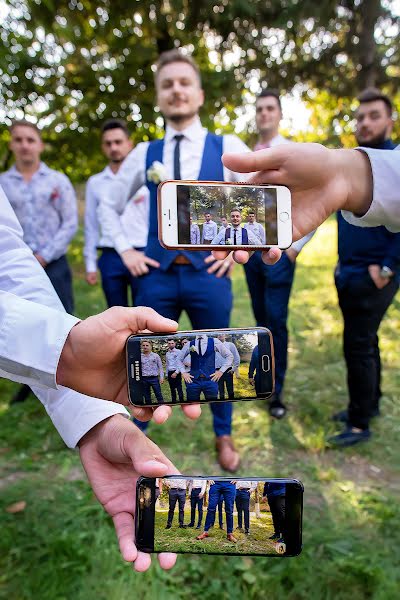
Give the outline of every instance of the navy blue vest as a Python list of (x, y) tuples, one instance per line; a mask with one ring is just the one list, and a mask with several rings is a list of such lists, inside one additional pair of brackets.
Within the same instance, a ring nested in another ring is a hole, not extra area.
[[(248, 234), (247, 229), (243, 227), (242, 229), (241, 227), (242, 237), (242, 244), (247, 245), (248, 245)], [(231, 235), (231, 227), (227, 227), (225, 231), (225, 243), (230, 239)]]
[[(208, 338), (207, 346), (206, 351), (203, 355), (199, 355), (198, 351), (190, 351), (191, 361), (191, 366), (190, 373), (194, 378), (198, 378), (201, 374), (208, 378), (215, 372), (215, 355), (214, 338)], [(190, 340), (190, 347), (198, 348), (198, 340)]]
[[(161, 270), (166, 271), (171, 265), (176, 257), (181, 253), (188, 258), (196, 270), (200, 270), (208, 267), (204, 262), (205, 257), (209, 255), (209, 252), (197, 251), (184, 251), (166, 250), (159, 244), (158, 235), (157, 204), (157, 185), (147, 179), (146, 184), (150, 192), (150, 206), (149, 229), (148, 240), (145, 254), (159, 262)], [(200, 171), (197, 179), (208, 181), (224, 181), (223, 168), (221, 159), (223, 151), (223, 138), (214, 134), (208, 133), (206, 137)], [(156, 140), (149, 143), (146, 159), (146, 172), (155, 161), (163, 162), (163, 154), (164, 140)]]

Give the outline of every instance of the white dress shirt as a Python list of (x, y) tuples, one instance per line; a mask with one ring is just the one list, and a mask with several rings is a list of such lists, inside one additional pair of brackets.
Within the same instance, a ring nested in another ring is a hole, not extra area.
[(70, 447), (75, 447), (84, 434), (101, 421), (117, 413), (129, 414), (121, 405), (80, 394), (56, 384), (56, 371), (63, 346), (72, 327), (80, 320), (67, 314), (44, 271), (22, 239), (22, 230), (13, 211), (0, 187), (0, 376), (22, 383), (28, 384), (41, 401), (65, 443)]
[[(104, 170), (90, 177), (86, 185), (85, 200), (85, 236), (84, 255), (87, 272), (95, 272), (97, 268), (97, 247), (103, 247), (114, 248), (113, 239), (104, 232), (98, 215), (101, 192), (104, 186), (110, 186), (117, 176), (108, 165)], [(149, 192), (147, 186), (142, 186), (129, 201), (120, 217), (122, 243), (132, 248), (144, 248), (147, 243), (149, 216)]]
[(366, 148), (357, 148), (368, 156), (371, 165), (373, 180), (373, 199), (369, 209), (365, 215), (361, 217), (356, 217), (353, 213), (346, 211), (342, 211), (343, 216), (350, 224), (363, 227), (385, 226), (390, 232), (400, 232), (400, 145), (393, 150), (381, 150)]
[(207, 481), (206, 479), (192, 479), (194, 480), (190, 480), (189, 484), (188, 493), (190, 494), (193, 489), (197, 489), (200, 488), (201, 490), (200, 494), (204, 495), (205, 491), (206, 491)]
[[(232, 342), (227, 341), (223, 342), (220, 339), (221, 344), (223, 345), (232, 353), (233, 357), (233, 363), (232, 367), (233, 371), (237, 371), (240, 364), (240, 356), (238, 351), (236, 345)], [(222, 367), (223, 361), (221, 353), (216, 353), (216, 360), (215, 365), (218, 369)]]
[(260, 243), (264, 245), (266, 242), (266, 235), (264, 227), (259, 223), (256, 221), (252, 223), (248, 222), (243, 226), (248, 230), (248, 231), (253, 233), (260, 241)]
[(188, 480), (181, 478), (164, 478), (163, 480), (163, 484), (164, 484), (169, 488), (176, 488), (184, 490), (186, 490), (188, 482)]
[(258, 482), (253, 480), (238, 480), (235, 485), (237, 490), (242, 489), (246, 489), (250, 490), (250, 492), (256, 489), (257, 487)]
[[(128, 155), (122, 164), (114, 181), (101, 190), (101, 201), (99, 209), (100, 218), (104, 233), (114, 241), (114, 247), (120, 254), (131, 247), (127, 243), (121, 227), (120, 216), (124, 211), (127, 201), (140, 187), (146, 183), (146, 158), (149, 142), (141, 142)], [(174, 179), (173, 156), (176, 143), (174, 136), (179, 134), (184, 136), (180, 144), (180, 155), (181, 177), (185, 180), (197, 180), (199, 176), (207, 130), (202, 127), (200, 120), (197, 116), (192, 123), (185, 130), (177, 132), (168, 124), (164, 140), (163, 163), (168, 179)], [(223, 152), (245, 152), (250, 150), (236, 135), (224, 135), (223, 140)], [(233, 182), (245, 180), (249, 175), (235, 173), (224, 167), (224, 180)]]

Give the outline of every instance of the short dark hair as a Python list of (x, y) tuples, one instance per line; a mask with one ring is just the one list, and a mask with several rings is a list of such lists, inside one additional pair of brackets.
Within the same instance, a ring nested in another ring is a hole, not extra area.
[(16, 120), (12, 120), (11, 126), (9, 127), (9, 131), (12, 132), (16, 127), (21, 126), (28, 127), (32, 129), (39, 135), (40, 139), (42, 138), (40, 129), (38, 128), (37, 124), (31, 122), (25, 119), (14, 119)]
[(103, 134), (107, 131), (115, 129), (120, 129), (125, 133), (127, 137), (130, 137), (130, 135), (126, 122), (120, 119), (107, 119), (103, 124), (101, 128), (101, 134)]
[(360, 104), (363, 104), (375, 101), (382, 101), (385, 105), (387, 109), (388, 115), (391, 116), (393, 111), (393, 105), (391, 101), (387, 95), (383, 94), (380, 90), (376, 88), (370, 87), (362, 91), (357, 98)]
[(253, 214), (255, 215), (255, 211), (253, 210), (249, 210), (248, 213), (248, 215)]
[(258, 94), (256, 98), (256, 103), (258, 99), (266, 97), (273, 97), (276, 99), (279, 106), (280, 110), (282, 110), (280, 95), (278, 90), (277, 89), (269, 88), (265, 88)]
[(222, 215), (221, 219), (227, 219), (227, 215)]
[(175, 342), (176, 340), (172, 338), (167, 338), (167, 342), (171, 341)]
[(197, 64), (191, 56), (183, 53), (180, 49), (176, 48), (171, 50), (166, 51), (160, 54), (156, 64), (155, 79), (157, 79), (157, 75), (162, 68), (167, 65), (178, 62), (189, 64), (193, 69), (195, 71), (199, 81), (200, 86), (201, 84), (201, 75), (200, 70)]

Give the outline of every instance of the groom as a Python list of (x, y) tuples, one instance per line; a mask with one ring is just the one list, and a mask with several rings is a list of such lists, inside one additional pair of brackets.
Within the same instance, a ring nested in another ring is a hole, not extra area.
[[(239, 181), (242, 176), (223, 167), (221, 157), (224, 151), (237, 152), (247, 151), (247, 147), (234, 135), (218, 136), (208, 132), (202, 127), (198, 114), (204, 102), (204, 96), (199, 69), (191, 57), (176, 49), (165, 52), (161, 55), (156, 66), (155, 83), (158, 105), (166, 121), (165, 139), (138, 144), (125, 160), (112, 186), (103, 190), (100, 212), (104, 228), (114, 241), (114, 245), (128, 269), (140, 278), (137, 304), (152, 307), (164, 316), (178, 320), (182, 312), (186, 310), (194, 329), (228, 328), (232, 303), (231, 283), (229, 273), (233, 264), (230, 258), (222, 262), (216, 261), (209, 252), (169, 251), (162, 248), (158, 240), (157, 207), (157, 185), (147, 177), (149, 168), (157, 161), (163, 163), (168, 179)], [(120, 224), (120, 218), (129, 196), (146, 183), (150, 191), (150, 215), (148, 243), (144, 253), (132, 248), (124, 237)], [(232, 403), (215, 403), (211, 405), (219, 464), (225, 469), (232, 472), (236, 471), (239, 465), (239, 456), (231, 439)]]

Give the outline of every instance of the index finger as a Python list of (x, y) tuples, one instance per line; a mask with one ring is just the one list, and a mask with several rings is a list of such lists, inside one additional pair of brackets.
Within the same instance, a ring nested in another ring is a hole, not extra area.
[(224, 153), (222, 157), (222, 161), (225, 167), (235, 172), (244, 173), (248, 173), (262, 171), (279, 169), (282, 164), (283, 158), (286, 155), (287, 151), (282, 151), (282, 147), (287, 149), (287, 145), (283, 146), (278, 146), (274, 148), (266, 149), (253, 152), (239, 153)]

